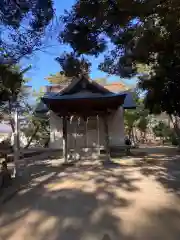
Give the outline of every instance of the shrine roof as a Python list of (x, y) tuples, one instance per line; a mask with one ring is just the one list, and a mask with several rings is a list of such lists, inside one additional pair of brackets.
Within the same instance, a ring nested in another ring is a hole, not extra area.
[(46, 104), (48, 108), (56, 113), (61, 116), (66, 115), (76, 114), (81, 115), (88, 115), (90, 116), (96, 114), (105, 112), (116, 109), (124, 103), (124, 101), (126, 94), (125, 94), (106, 93), (108, 94), (101, 95), (103, 94), (86, 95), (86, 96), (73, 95), (72, 94), (70, 98), (69, 95), (59, 95), (43, 96), (42, 101)]
[[(103, 86), (99, 84), (94, 81), (89, 80), (87, 77), (84, 76), (78, 79), (74, 77), (73, 81), (67, 86), (56, 86), (48, 87), (50, 92), (45, 93), (41, 101), (36, 108), (36, 112), (47, 112), (50, 108), (52, 111), (52, 104), (61, 106), (61, 108), (64, 108), (63, 105), (67, 107), (67, 105), (73, 105), (73, 111), (75, 111), (74, 107), (74, 101), (76, 104), (80, 104), (82, 108), (87, 103), (92, 112), (92, 106), (97, 110), (104, 110), (109, 107), (113, 109), (117, 108), (117, 107), (122, 105), (125, 109), (128, 108), (134, 108), (136, 107), (135, 103), (133, 99), (133, 93), (129, 91), (118, 92), (117, 89), (121, 88), (121, 86), (123, 90), (124, 86), (125, 85), (117, 83), (112, 83), (113, 87), (109, 88), (110, 84)], [(109, 89), (114, 89), (115, 86), (117, 90), (113, 92)], [(78, 106), (78, 112), (80, 109)], [(98, 105), (99, 106), (95, 106), (95, 104)], [(114, 107), (113, 104), (111, 104), (114, 103)]]

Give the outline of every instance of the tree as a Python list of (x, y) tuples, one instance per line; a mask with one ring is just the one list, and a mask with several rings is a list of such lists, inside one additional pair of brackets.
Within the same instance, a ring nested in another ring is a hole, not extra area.
[[(12, 68), (24, 57), (30, 56), (34, 51), (41, 50), (47, 47), (45, 44), (45, 41), (44, 37), (49, 31), (48, 27), (54, 16), (53, 2), (50, 0), (46, 0), (42, 1), (38, 0), (26, 1), (28, 0), (20, 1), (16, 0), (10, 1), (2, 0), (0, 3), (0, 29), (1, 33), (0, 38), (0, 99), (1, 106), (8, 93), (9, 89), (4, 90), (3, 86), (5, 81), (7, 82), (7, 77), (9, 82), (5, 85), (11, 85), (11, 90), (15, 89), (19, 89), (19, 82), (20, 84), (18, 73), (12, 72)], [(14, 91), (13, 94), (18, 95)], [(14, 75), (11, 78), (10, 75)]]
[(73, 53), (68, 53), (64, 52), (61, 56), (56, 58), (57, 61), (60, 65), (61, 70), (60, 74), (61, 74), (68, 78), (75, 78), (84, 75), (88, 76), (90, 71), (91, 64), (88, 60), (83, 57), (79, 57), (77, 54)]
[(5, 101), (9, 101), (11, 97), (12, 98), (16, 98), (20, 90), (20, 88), (24, 80), (23, 79), (22, 75), (14, 66), (10, 67), (6, 66), (8, 65), (2, 65), (1, 63), (0, 68), (0, 97), (3, 102)]
[(44, 147), (45, 147), (48, 145), (50, 138), (49, 120), (48, 116), (38, 116), (34, 113), (32, 113), (32, 115), (27, 116), (28, 122), (28, 127), (22, 129), (23, 133), (24, 133), (28, 140), (27, 145), (25, 146), (26, 150), (31, 144), (34, 141)]
[(2, 0), (0, 3), (0, 29), (1, 33), (7, 33), (5, 34), (1, 34), (0, 39), (0, 59), (1, 63), (7, 62), (11, 64), (17, 63), (22, 57), (32, 54), (33, 51), (40, 49), (42, 43), (41, 39), (47, 27), (53, 18), (54, 14), (53, 3), (51, 0), (42, 0), (44, 1), (37, 0), (27, 1), (29, 0), (20, 1), (16, 0), (10, 1)]
[(146, 139), (146, 134), (148, 126), (149, 120), (148, 122), (148, 117), (142, 116), (138, 119), (137, 126), (138, 130), (139, 129), (143, 136), (142, 135), (143, 143)]
[(142, 140), (145, 141), (146, 139), (146, 135), (149, 123), (150, 123), (150, 117), (149, 112), (146, 108), (145, 110), (144, 101), (144, 99), (143, 98), (138, 91), (137, 89), (134, 93), (134, 100), (136, 103), (136, 109), (129, 110), (125, 110), (124, 116), (125, 124), (126, 131), (129, 137), (134, 143), (137, 142), (138, 138), (136, 134), (136, 130), (138, 129), (141, 134)]
[(67, 77), (62, 73), (59, 72), (55, 74), (49, 74), (51, 75), (46, 78), (48, 81), (49, 82), (52, 84), (67, 84), (71, 82), (71, 78)]
[(30, 66), (22, 70), (21, 70), (19, 66), (15, 65), (8, 67), (10, 66), (4, 65), (0, 65), (0, 97), (1, 101), (0, 102), (0, 106), (1, 116), (5, 114), (10, 123), (13, 133), (15, 130), (14, 121), (13, 117), (13, 113), (17, 107), (23, 111), (25, 110), (24, 107), (25, 109), (24, 101), (27, 96), (27, 94), (24, 87), (24, 82), (25, 84), (26, 80), (23, 75), (29, 70)]
[(106, 0), (85, 0), (83, 1), (77, 0), (71, 10), (61, 17), (64, 24), (64, 28), (60, 35), (60, 39), (65, 43), (69, 43), (77, 54), (82, 54), (97, 55), (103, 52), (109, 48), (109, 54), (105, 56), (104, 62), (99, 65), (100, 69), (108, 73), (124, 77), (131, 77), (138, 74), (138, 64), (147, 65), (149, 68), (148, 76), (142, 76), (140, 71), (140, 85), (142, 89), (146, 91), (145, 105), (152, 113), (165, 111), (176, 116), (180, 116), (180, 101), (179, 97), (180, 87), (179, 81), (180, 63), (180, 46), (179, 42), (180, 24), (180, 0), (162, 1), (158, 0), (148, 1), (126, 0), (119, 1), (119, 0), (112, 1)]
[(60, 66), (60, 72), (56, 73), (57, 74), (52, 74), (46, 78), (51, 84), (68, 84), (75, 78), (77, 78), (83, 75), (89, 76), (90, 69), (91, 65), (89, 61), (83, 57), (79, 57), (75, 54), (73, 53), (69, 53), (65, 52), (55, 59), (58, 62)]
[(25, 72), (29, 70), (30, 66), (22, 70), (20, 68), (18, 65), (13, 65), (9, 66), (1, 64), (0, 65), (0, 107), (1, 117), (2, 115), (6, 115), (7, 119), (5, 120), (9, 120), (9, 122), (11, 126), (13, 134), (14, 156), (14, 164), (15, 162), (14, 174), (17, 174), (18, 166), (19, 150), (20, 147), (19, 136), (18, 128), (15, 127), (15, 122), (14, 113), (18, 111), (24, 112), (25, 108), (24, 101), (27, 95), (27, 94), (26, 90), (25, 92), (23, 87), (26, 80), (23, 76)]
[(133, 142), (136, 142), (135, 137), (134, 128), (135, 130), (137, 119), (138, 121), (139, 117), (136, 111), (134, 110), (125, 110), (124, 116), (124, 120), (126, 132), (128, 136), (129, 139), (133, 140)]
[(32, 106), (30, 105), (26, 102), (26, 109), (29, 111), (25, 112), (25, 116), (27, 120), (27, 126), (25, 126), (22, 130), (28, 140), (27, 144), (24, 148), (28, 148), (34, 140), (35, 141), (37, 145), (38, 144), (45, 147), (48, 145), (50, 138), (49, 120), (49, 116), (48, 113), (36, 113), (35, 108), (36, 110), (37, 105), (41, 99), (41, 98), (44, 94), (44, 92), (45, 91), (41, 90), (33, 93), (33, 95), (36, 99), (36, 101), (35, 105)]
[(136, 102), (137, 106), (136, 110), (138, 115), (138, 119), (136, 123), (136, 126), (141, 133), (142, 141), (144, 142), (146, 139), (146, 134), (148, 130), (149, 125), (151, 118), (151, 117), (148, 110), (145, 107), (144, 102), (144, 98), (140, 97), (138, 98), (137, 98)]
[(164, 143), (164, 140), (168, 140), (168, 139), (173, 137), (173, 132), (171, 128), (166, 124), (162, 121), (160, 121), (152, 128), (154, 133), (154, 134), (156, 137), (160, 137)]

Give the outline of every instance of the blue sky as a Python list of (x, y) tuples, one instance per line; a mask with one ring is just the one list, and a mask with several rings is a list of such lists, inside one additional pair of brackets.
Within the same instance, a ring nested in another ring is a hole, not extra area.
[[(45, 79), (45, 77), (49, 76), (50, 74), (54, 74), (60, 71), (60, 69), (59, 65), (54, 59), (59, 56), (62, 52), (70, 50), (71, 49), (67, 46), (61, 45), (55, 38), (50, 41), (48, 39), (48, 44), (46, 44), (51, 46), (49, 47), (42, 52), (43, 51), (40, 51), (35, 54), (31, 58), (27, 60), (23, 60), (23, 64), (30, 64), (32, 65), (32, 69), (27, 73), (27, 77), (31, 79), (29, 83), (34, 89), (38, 89), (42, 86), (47, 85), (48, 83)], [(103, 56), (101, 56), (96, 59), (97, 58), (89, 58), (89, 59), (92, 63), (91, 74), (90, 74), (92, 79), (100, 77), (104, 77), (108, 75), (98, 70), (98, 64), (100, 63), (103, 58)], [(63, 1), (55, 0), (54, 2), (57, 16), (62, 15), (65, 9), (69, 10), (75, 1), (76, 0), (67, 0)], [(132, 79), (133, 80), (122, 80), (127, 84), (135, 84), (136, 80)], [(113, 76), (109, 78), (109, 81), (116, 81), (121, 80), (118, 78)]]

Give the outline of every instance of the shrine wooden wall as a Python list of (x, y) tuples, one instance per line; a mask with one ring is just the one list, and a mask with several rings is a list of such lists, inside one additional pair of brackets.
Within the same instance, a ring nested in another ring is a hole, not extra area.
[[(108, 121), (109, 130), (110, 144), (112, 146), (120, 146), (124, 145), (124, 125), (123, 110), (121, 106), (118, 110), (109, 116)], [(85, 133), (85, 123), (83, 119), (80, 119), (79, 125), (77, 124), (77, 120), (75, 119), (70, 122), (72, 123), (68, 122), (68, 148), (81, 147), (86, 147), (86, 139), (84, 135)], [(62, 143), (63, 145), (62, 136), (62, 119), (54, 114), (52, 111), (50, 114), (50, 143), (49, 147), (55, 149), (62, 149)], [(96, 118), (97, 117), (90, 117), (88, 121), (87, 128), (88, 128), (87, 141), (87, 147), (97, 147), (98, 145), (98, 135), (97, 126), (98, 122)], [(105, 140), (104, 127), (102, 119), (100, 117), (99, 122), (99, 144), (103, 147), (105, 143)]]

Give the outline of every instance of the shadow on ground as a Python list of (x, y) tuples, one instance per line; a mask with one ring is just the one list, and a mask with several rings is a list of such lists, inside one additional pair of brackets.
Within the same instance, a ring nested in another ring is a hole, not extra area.
[[(180, 196), (180, 152), (174, 147), (155, 147), (153, 148), (144, 148), (139, 150), (132, 151), (131, 155), (127, 156), (121, 159), (123, 159), (123, 165), (120, 158), (119, 161), (121, 168), (126, 169), (130, 168), (130, 167), (138, 169), (143, 176), (147, 177), (151, 177), (155, 178), (155, 180), (162, 184), (165, 189), (169, 192), (175, 193), (178, 196)], [(127, 165), (126, 163), (127, 160)]]
[[(133, 210), (137, 199), (132, 197), (142, 191), (140, 183), (147, 177), (153, 176), (158, 181), (163, 184), (164, 188), (172, 191), (178, 194), (179, 188), (179, 176), (174, 174), (175, 169), (180, 169), (180, 165), (177, 158), (157, 162), (147, 161), (149, 155), (131, 166), (124, 166), (120, 163), (105, 166), (97, 162), (93, 163), (88, 161), (83, 163), (77, 163), (73, 166), (52, 165), (52, 163), (45, 158), (39, 161), (28, 164), (26, 171), (29, 175), (25, 180), (26, 187), (21, 191), (17, 197), (6, 204), (0, 209), (1, 213), (0, 222), (0, 237), (4, 240), (18, 239), (55, 240), (61, 239), (64, 240), (101, 240), (106, 235), (107, 240), (126, 240), (179, 239), (180, 231), (180, 213), (173, 205), (168, 207), (162, 206), (158, 209), (152, 209), (144, 210), (142, 214), (139, 218)], [(132, 214), (126, 215), (127, 209), (132, 209)], [(139, 221), (134, 221), (131, 228), (131, 222), (135, 217)], [(172, 184), (172, 180), (176, 182), (176, 187)], [(165, 154), (165, 157), (173, 157)]]
[[(126, 179), (122, 176), (115, 176), (109, 166), (105, 171), (101, 171), (103, 166), (94, 166), (90, 165), (66, 168), (58, 166), (54, 167), (49, 164), (38, 164), (35, 166), (30, 166), (28, 170), (31, 171), (31, 183), (28, 188), (21, 192), (16, 198), (16, 206), (14, 201), (9, 202), (1, 211), (3, 218), (0, 222), (0, 231), (2, 239), (15, 239), (17, 235), (21, 239), (58, 239), (76, 240), (83, 239), (102, 239), (104, 234), (108, 233), (109, 238), (118, 239), (124, 237), (122, 232), (119, 231), (119, 224), (121, 220), (116, 217), (111, 211), (111, 207), (125, 208), (131, 204), (131, 201), (121, 197), (117, 197), (113, 191), (115, 185), (120, 186), (129, 191), (137, 191), (138, 189), (133, 183), (139, 179)], [(97, 188), (90, 189), (91, 185), (87, 186), (80, 185), (91, 179), (91, 174), (85, 174), (92, 171), (94, 175), (94, 180), (97, 184)], [(27, 232), (23, 234), (23, 230), (19, 233), (17, 226), (21, 224), (21, 220)], [(67, 179), (71, 179), (69, 183), (63, 184)], [(111, 181), (107, 180), (111, 177)]]
[(162, 148), (158, 148), (158, 152), (152, 153), (147, 154), (147, 155), (142, 157), (142, 158), (143, 159), (138, 162), (137, 160), (136, 166), (140, 166), (140, 171), (144, 176), (153, 177), (159, 182), (162, 184), (165, 189), (169, 192), (175, 193), (176, 195), (180, 196), (180, 152), (174, 149)]

